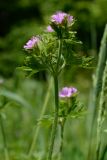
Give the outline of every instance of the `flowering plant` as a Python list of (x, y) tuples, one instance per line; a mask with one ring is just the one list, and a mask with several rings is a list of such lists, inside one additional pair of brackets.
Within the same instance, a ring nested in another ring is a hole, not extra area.
[[(50, 142), (48, 155), (47, 160), (51, 160), (52, 158), (53, 149), (54, 145), (55, 137), (57, 129), (57, 126), (59, 122), (59, 118), (61, 118), (63, 123), (59, 123), (61, 124), (61, 135), (63, 134), (64, 126), (67, 117), (78, 105), (76, 98), (77, 100), (77, 89), (73, 87), (64, 87), (59, 93), (58, 79), (59, 75), (63, 69), (66, 65), (77, 65), (84, 66), (84, 62), (87, 64), (92, 59), (88, 58), (81, 57), (75, 54), (73, 50), (73, 45), (77, 43), (75, 33), (77, 33), (73, 31), (72, 26), (75, 22), (73, 17), (69, 14), (59, 11), (52, 15), (50, 19), (50, 25), (46, 28), (45, 33), (42, 34), (42, 36), (34, 36), (24, 45), (24, 49), (28, 52), (26, 57), (25, 60), (25, 64), (24, 69), (31, 72), (31, 74), (41, 70), (46, 70), (51, 73), (52, 76), (54, 80), (55, 96), (55, 112)], [(61, 147), (60, 151), (62, 151), (62, 144), (61, 142)]]

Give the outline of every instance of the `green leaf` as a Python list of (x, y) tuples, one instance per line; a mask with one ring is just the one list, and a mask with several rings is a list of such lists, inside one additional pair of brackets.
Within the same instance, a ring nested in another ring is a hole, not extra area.
[(26, 76), (28, 77), (26, 78), (29, 78), (33, 76), (35, 74), (39, 72), (39, 70), (34, 70)]
[(31, 110), (31, 105), (23, 98), (19, 95), (10, 91), (6, 90), (1, 90), (0, 92), (0, 96), (3, 96), (9, 99), (10, 100), (12, 100), (18, 103), (27, 108), (30, 108)]
[(18, 70), (27, 71), (32, 71), (32, 68), (25, 66), (21, 66), (23, 67), (17, 67)]
[(29, 78), (40, 71), (41, 70), (43, 69), (37, 70), (39, 69), (33, 69), (29, 67), (25, 66), (23, 66), (21, 67), (16, 68), (19, 70), (25, 71), (27, 75), (27, 78)]

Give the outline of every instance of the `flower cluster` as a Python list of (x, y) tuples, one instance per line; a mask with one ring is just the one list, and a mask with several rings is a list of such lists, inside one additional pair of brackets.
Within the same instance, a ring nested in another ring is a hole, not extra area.
[(73, 87), (66, 87), (62, 88), (62, 89), (59, 93), (59, 97), (62, 98), (70, 97), (75, 93), (77, 92), (77, 89)]
[(49, 32), (54, 32), (53, 28), (49, 25), (48, 27), (47, 25), (46, 31)]
[[(64, 27), (68, 30), (69, 27), (73, 24), (74, 20), (73, 16), (72, 16), (69, 14), (59, 11), (60, 12), (56, 12), (56, 14), (52, 15), (50, 20), (50, 24), (51, 25), (47, 26), (46, 31), (49, 32), (59, 32), (59, 27), (60, 29), (62, 28), (64, 29)], [(26, 50), (30, 50), (36, 47), (37, 47), (38, 43), (40, 40), (41, 39), (37, 36), (33, 36), (24, 46), (25, 51)], [(56, 34), (59, 35), (59, 33)], [(64, 30), (62, 31), (64, 32)]]

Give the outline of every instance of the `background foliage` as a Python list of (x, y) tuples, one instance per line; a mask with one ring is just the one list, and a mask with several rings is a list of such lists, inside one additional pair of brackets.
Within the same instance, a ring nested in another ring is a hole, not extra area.
[[(1, 94), (0, 99), (0, 111), (3, 115), (6, 137), (11, 159), (16, 160), (24, 159), (27, 152), (32, 139), (34, 128), (38, 125), (37, 120), (39, 116), (43, 103), (49, 82), (50, 76), (46, 73), (42, 72), (35, 75), (30, 79), (26, 78), (26, 74), (16, 69), (18, 67), (22, 65), (24, 60), (24, 55), (23, 46), (29, 38), (34, 35), (41, 34), (48, 24), (48, 20), (53, 13), (60, 10), (67, 12), (71, 14), (76, 18), (76, 22), (72, 30), (76, 30), (78, 39), (84, 44), (78, 45), (75, 50), (82, 55), (93, 55), (97, 58), (100, 43), (101, 39), (107, 19), (107, 0), (65, 0), (45, 0), (47, 1), (39, 0), (4, 0), (0, 2), (0, 90)], [(92, 86), (92, 74), (94, 69), (87, 70), (80, 68), (78, 71), (76, 66), (72, 68), (66, 67), (64, 71), (60, 77), (60, 88), (64, 85), (70, 86), (69, 85), (77, 87), (80, 93), (79, 98), (85, 105), (88, 111), (79, 119), (73, 119), (67, 122), (64, 138), (65, 140), (64, 142), (63, 159), (69, 160), (73, 159), (74, 160), (84, 160), (87, 154), (89, 133), (89, 127), (91, 116), (91, 112), (92, 108), (87, 107), (89, 103), (88, 99), (90, 94), (89, 91)], [(47, 142), (50, 135), (51, 126), (48, 120), (45, 120), (41, 127), (34, 153), (32, 160), (43, 159), (46, 155), (48, 144)], [(50, 99), (47, 105), (46, 114), (52, 114), (53, 105), (53, 89), (51, 89), (50, 95)], [(0, 159), (3, 159), (3, 144), (1, 132), (0, 133)], [(59, 135), (57, 135), (57, 140), (55, 152), (56, 155), (59, 144)], [(11, 92), (19, 96), (18, 99), (12, 95), (11, 98)], [(6, 92), (5, 96), (2, 94), (2, 90)], [(106, 135), (106, 131), (104, 137), (104, 139)]]

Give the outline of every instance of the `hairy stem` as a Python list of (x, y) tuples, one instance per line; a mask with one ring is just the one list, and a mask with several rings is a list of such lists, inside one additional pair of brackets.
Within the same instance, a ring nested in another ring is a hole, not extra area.
[[(49, 82), (49, 86), (47, 92), (43, 106), (40, 116), (39, 120), (40, 119), (41, 120), (46, 110), (47, 104), (49, 100), (50, 96), (50, 92), (52, 85), (52, 77)], [(35, 146), (39, 132), (40, 128), (40, 125), (37, 125), (37, 128), (35, 129), (34, 136), (32, 140), (32, 142), (30, 148), (28, 152), (28, 158), (30, 158), (32, 154), (35, 147)]]
[(60, 153), (62, 153), (63, 143), (64, 130), (64, 125), (65, 124), (61, 125), (61, 142), (60, 149)]
[(60, 67), (60, 62), (62, 50), (62, 41), (63, 40), (59, 39), (59, 45), (58, 58), (56, 71), (58, 74), (60, 70), (59, 65)]
[(9, 160), (9, 155), (7, 145), (5, 132), (2, 118), (1, 113), (0, 115), (0, 120), (1, 130), (3, 138), (4, 152), (5, 160)]
[(55, 94), (55, 110), (54, 121), (53, 122), (51, 135), (49, 149), (47, 160), (51, 160), (52, 159), (52, 155), (53, 151), (55, 138), (57, 129), (58, 119), (59, 104), (59, 100), (58, 91), (59, 93), (58, 88), (58, 78), (60, 67), (60, 62), (62, 50), (62, 41), (63, 40), (59, 39), (59, 45), (58, 54), (58, 58), (56, 68), (56, 70), (53, 76), (54, 80), (54, 84)]
[(52, 155), (53, 151), (55, 138), (57, 129), (58, 119), (59, 104), (59, 100), (58, 91), (59, 93), (58, 86), (58, 77), (60, 65), (60, 62), (62, 50), (62, 41), (63, 40), (59, 39), (59, 43), (58, 58), (57, 63), (56, 70), (53, 76), (54, 80), (54, 84), (55, 94), (55, 110), (54, 121), (53, 122), (51, 135), (49, 149), (47, 160), (51, 160), (52, 159)]
[(58, 116), (59, 104), (58, 89), (58, 77), (56, 76), (54, 76), (54, 80), (55, 94), (55, 113), (54, 120), (52, 128), (51, 137), (50, 142), (48, 155), (47, 160), (51, 160), (52, 158), (52, 156), (54, 144), (56, 134), (58, 121)]

